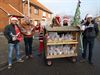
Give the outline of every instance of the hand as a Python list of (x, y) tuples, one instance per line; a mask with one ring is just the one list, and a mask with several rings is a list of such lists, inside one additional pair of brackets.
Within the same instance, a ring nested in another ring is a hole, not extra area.
[(85, 30), (85, 26), (83, 25), (81, 28), (81, 30), (85, 31), (83, 30)]
[(29, 31), (27, 31), (27, 35), (30, 35), (33, 34)]
[(15, 34), (12, 38), (13, 41), (16, 41), (17, 39), (16, 35)]

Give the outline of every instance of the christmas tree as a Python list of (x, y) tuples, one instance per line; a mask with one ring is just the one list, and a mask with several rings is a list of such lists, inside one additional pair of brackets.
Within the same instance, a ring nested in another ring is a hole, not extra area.
[(80, 23), (80, 2), (81, 4), (80, 0), (79, 0), (77, 6), (74, 18), (72, 24), (73, 25), (79, 25)]

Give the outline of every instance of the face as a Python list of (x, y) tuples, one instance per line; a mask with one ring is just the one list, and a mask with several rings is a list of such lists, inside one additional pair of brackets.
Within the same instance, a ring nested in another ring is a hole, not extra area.
[(38, 21), (37, 23), (39, 26), (40, 22), (40, 21)]
[(86, 21), (91, 22), (92, 21), (92, 17), (90, 17), (86, 19), (88, 20)]
[(11, 20), (12, 25), (13, 24), (17, 24), (18, 21), (16, 20)]
[(30, 24), (30, 20), (28, 20), (24, 22), (27, 22), (25, 23), (29, 25)]
[(66, 20), (62, 23), (67, 23), (67, 20)]

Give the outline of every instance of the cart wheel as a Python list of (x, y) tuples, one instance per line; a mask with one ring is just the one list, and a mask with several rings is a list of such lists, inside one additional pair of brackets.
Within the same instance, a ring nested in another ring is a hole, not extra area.
[(75, 63), (76, 63), (77, 59), (76, 58), (72, 58), (72, 62)]
[(47, 64), (48, 66), (52, 66), (52, 61), (51, 60), (47, 60)]

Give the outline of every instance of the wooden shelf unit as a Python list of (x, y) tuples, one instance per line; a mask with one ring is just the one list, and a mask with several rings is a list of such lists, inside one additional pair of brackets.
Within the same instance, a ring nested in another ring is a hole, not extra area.
[[(58, 58), (71, 57), (77, 57), (78, 55), (78, 51), (77, 53), (79, 40), (80, 31), (77, 27), (73, 26), (67, 26), (65, 27), (45, 27), (44, 36), (45, 34), (44, 43), (45, 41), (44, 45), (45, 55), (46, 59), (51, 59)], [(67, 53), (58, 54), (54, 55), (56, 54), (49, 55), (49, 51), (48, 46), (60, 46), (61, 45), (67, 45), (73, 47), (74, 45), (75, 48), (74, 53), (70, 54), (72, 53), (67, 54)], [(71, 40), (51, 40), (47, 38), (49, 36), (49, 32), (53, 32), (60, 33), (61, 35), (64, 34), (62, 33), (67, 34), (67, 33), (73, 35), (74, 38)]]

